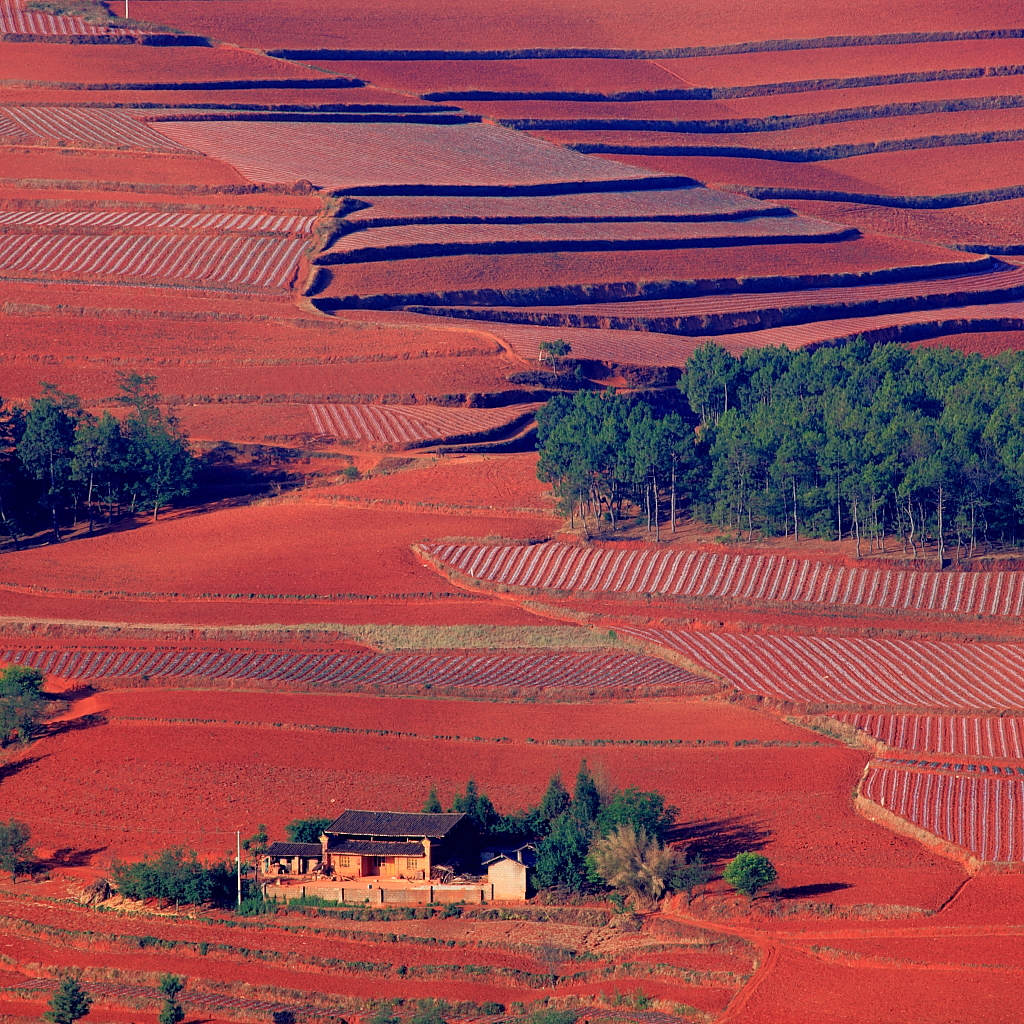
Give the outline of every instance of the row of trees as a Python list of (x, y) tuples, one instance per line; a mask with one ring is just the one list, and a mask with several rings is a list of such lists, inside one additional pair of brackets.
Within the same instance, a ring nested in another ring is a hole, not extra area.
[(27, 408), (0, 400), (0, 530), (16, 543), (45, 523), (59, 542), (64, 525), (87, 516), (91, 533), (98, 517), (109, 521), (124, 509), (133, 513), (140, 508), (151, 510), (154, 520), (164, 505), (191, 492), (196, 465), (186, 439), (172, 416), (161, 411), (154, 377), (120, 373), (117, 403), (123, 412), (116, 416), (108, 410), (97, 416), (83, 409), (80, 398), (44, 383), (41, 394), (33, 398)]
[(43, 676), (39, 670), (19, 665), (12, 665), (0, 672), (0, 749), (13, 741), (28, 742), (43, 714), (46, 702), (42, 692)]
[(945, 350), (869, 344), (860, 339), (845, 346), (796, 351), (779, 348), (753, 349), (736, 358), (712, 342), (699, 349), (687, 364), (676, 395), (630, 396), (593, 392), (553, 398), (539, 414), (540, 478), (553, 484), (568, 514), (615, 524), (626, 501), (642, 509), (650, 528), (658, 532), (666, 507), (673, 529), (678, 509), (741, 532), (854, 539), (858, 557), (865, 546), (884, 551), (894, 535), (914, 557), (922, 543), (934, 543), (940, 565), (955, 545), (957, 559), (972, 556), (978, 542), (1017, 543), (1024, 518), (1024, 353), (1005, 353), (992, 359)]

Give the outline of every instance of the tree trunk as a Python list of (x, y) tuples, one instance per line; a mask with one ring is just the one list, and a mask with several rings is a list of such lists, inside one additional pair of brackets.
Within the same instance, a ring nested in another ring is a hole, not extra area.
[(916, 559), (917, 553), (915, 538), (915, 524), (913, 515), (912, 500), (908, 495), (906, 512), (908, 519), (908, 524), (907, 540), (911, 548), (912, 558)]
[(944, 557), (945, 553), (944, 536), (944, 496), (941, 484), (938, 489), (936, 513), (937, 513), (937, 555), (938, 569), (941, 571), (944, 567)]
[(676, 529), (676, 465), (674, 459), (672, 463), (671, 476), (670, 515), (671, 523), (671, 530), (674, 535)]
[(793, 513), (794, 529), (794, 540), (799, 542), (798, 510), (797, 507), (797, 497), (795, 477), (792, 480)]
[(855, 497), (852, 504), (853, 527), (856, 541), (856, 557), (858, 560), (862, 557), (861, 546), (861, 539), (859, 523), (859, 512), (858, 501)]
[(655, 541), (660, 543), (660, 529), (659, 498), (656, 473), (652, 470), (652, 491), (653, 509), (655, 521)]

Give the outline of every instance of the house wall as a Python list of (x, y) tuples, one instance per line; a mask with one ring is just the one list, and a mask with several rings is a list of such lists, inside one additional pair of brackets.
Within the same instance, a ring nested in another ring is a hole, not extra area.
[(493, 900), (522, 900), (526, 899), (527, 879), (527, 870), (524, 864), (507, 858), (503, 858), (489, 865), (487, 875), (488, 881), (493, 887)]

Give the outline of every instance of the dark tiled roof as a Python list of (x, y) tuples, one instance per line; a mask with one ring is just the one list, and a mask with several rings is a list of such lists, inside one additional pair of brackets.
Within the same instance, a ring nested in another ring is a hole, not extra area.
[(321, 857), (322, 849), (320, 843), (305, 843), (273, 842), (267, 850), (267, 855), (271, 857)]
[(328, 843), (328, 851), (333, 854), (349, 855), (423, 857), (425, 852), (422, 844), (411, 842), (394, 842), (363, 840), (337, 840)]
[(466, 816), (462, 814), (450, 813), (411, 813), (358, 810), (347, 810), (324, 830), (328, 833), (379, 837), (420, 836), (432, 839), (444, 839)]

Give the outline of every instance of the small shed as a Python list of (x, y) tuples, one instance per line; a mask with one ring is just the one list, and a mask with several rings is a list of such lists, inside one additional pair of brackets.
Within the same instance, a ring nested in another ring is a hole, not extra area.
[(498, 901), (518, 901), (525, 900), (527, 891), (527, 866), (523, 863), (504, 855), (500, 855), (487, 863), (487, 879), (492, 891), (492, 899)]
[(320, 843), (306, 843), (274, 842), (268, 847), (263, 864), (263, 872), (266, 877), (276, 874), (290, 874), (301, 875), (308, 874), (321, 866), (322, 848)]

